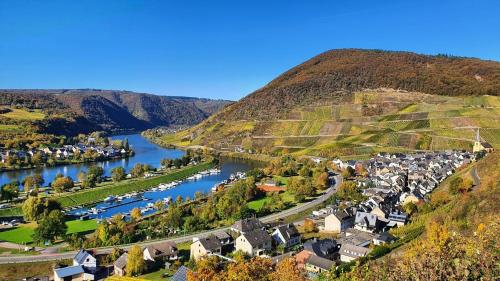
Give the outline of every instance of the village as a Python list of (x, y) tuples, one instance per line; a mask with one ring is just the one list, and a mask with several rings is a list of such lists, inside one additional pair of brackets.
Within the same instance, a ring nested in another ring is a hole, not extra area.
[[(131, 275), (129, 271), (136, 270), (127, 268), (137, 264), (138, 255), (142, 266), (141, 273), (162, 269), (169, 269), (171, 280), (187, 280), (188, 273), (193, 270), (192, 265), (199, 261), (208, 257), (217, 257), (218, 262), (233, 263), (235, 256), (270, 258), (274, 264), (288, 258), (293, 258), (300, 269), (305, 271), (310, 278), (315, 278), (343, 265), (367, 256), (378, 247), (397, 243), (397, 238), (389, 232), (408, 223), (411, 219), (409, 206), (425, 202), (429, 193), (458, 169), (476, 160), (476, 154), (462, 151), (445, 151), (410, 154), (399, 154), (380, 153), (367, 161), (343, 161), (339, 159), (332, 160), (331, 164), (342, 171), (347, 171), (352, 174), (351, 181), (362, 190), (362, 200), (335, 200), (313, 211), (305, 218), (289, 223), (280, 220), (266, 224), (254, 216), (239, 220), (229, 227), (209, 232), (209, 235), (194, 235), (186, 250), (180, 250), (174, 239), (156, 243), (143, 247), (136, 245), (115, 255), (115, 259), (107, 266), (99, 266), (95, 254), (90, 250), (86, 251), (82, 249), (74, 258), (71, 266), (54, 269), (54, 280), (98, 280), (110, 275), (122, 276)], [(273, 185), (268, 180), (265, 185)], [(318, 235), (310, 236), (313, 231)], [(188, 243), (182, 241), (183, 247)]]
[(59, 163), (67, 163), (86, 162), (100, 160), (104, 160), (127, 157), (133, 154), (133, 152), (128, 145), (128, 141), (118, 141), (110, 142), (109, 139), (101, 137), (96, 138), (85, 136), (74, 144), (70, 144), (47, 146), (41, 146), (36, 148), (20, 149), (0, 149), (0, 161), (2, 169), (11, 169), (14, 167), (28, 167), (40, 165), (55, 165)]

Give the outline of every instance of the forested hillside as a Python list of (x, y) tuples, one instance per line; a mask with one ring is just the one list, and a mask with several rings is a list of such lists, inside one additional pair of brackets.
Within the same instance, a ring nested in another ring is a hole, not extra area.
[(34, 121), (33, 125), (43, 132), (52, 133), (70, 134), (100, 130), (104, 130), (112, 132), (141, 130), (158, 126), (190, 126), (200, 122), (229, 103), (229, 101), (178, 97), (161, 96), (123, 91), (81, 89), (77, 90), (0, 90), (0, 106), (7, 107), (23, 108), (29, 110), (39, 110), (46, 114), (46, 118)]

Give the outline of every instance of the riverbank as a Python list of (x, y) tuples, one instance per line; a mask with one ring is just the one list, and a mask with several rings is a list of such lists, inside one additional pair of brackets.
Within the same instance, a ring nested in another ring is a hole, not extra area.
[(41, 169), (51, 167), (55, 167), (67, 165), (75, 165), (80, 164), (95, 163), (105, 161), (110, 161), (115, 160), (126, 159), (135, 155), (134, 151), (132, 150), (123, 156), (111, 157), (107, 157), (98, 159), (82, 160), (69, 159), (61, 160), (57, 160), (51, 165), (44, 163), (40, 165), (33, 165), (20, 167), (6, 167), (4, 166), (0, 167), (0, 172), (10, 172), (28, 170), (37, 169)]
[[(56, 195), (52, 197), (60, 203), (61, 203), (62, 207), (67, 208), (77, 206), (88, 205), (100, 202), (105, 198), (109, 196), (116, 196), (123, 195), (130, 192), (137, 192), (146, 190), (157, 185), (183, 179), (197, 173), (211, 168), (215, 166), (215, 162), (211, 161), (194, 166), (191, 166), (169, 172), (163, 175), (150, 178), (130, 179), (123, 182), (108, 184), (104, 186), (62, 195)], [(22, 214), (21, 206), (19, 205), (14, 207), (0, 210), (0, 217), (15, 216), (21, 216)]]

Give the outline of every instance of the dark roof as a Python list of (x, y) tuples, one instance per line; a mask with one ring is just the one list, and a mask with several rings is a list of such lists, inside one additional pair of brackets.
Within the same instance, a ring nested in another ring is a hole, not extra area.
[(118, 268), (123, 269), (125, 268), (127, 263), (128, 255), (127, 253), (124, 253), (114, 262), (114, 266)]
[(161, 242), (163, 243), (153, 245), (146, 247), (153, 258), (161, 256), (165, 256), (175, 254), (177, 251), (177, 247), (175, 243), (173, 242)]
[(346, 243), (343, 243), (340, 249), (340, 254), (343, 255), (355, 258), (358, 258), (364, 256), (370, 252), (372, 250), (369, 248), (363, 247), (350, 244)]
[(396, 237), (387, 232), (383, 232), (375, 236), (375, 239), (386, 242), (387, 243), (391, 242), (397, 239), (396, 238)]
[(76, 266), (70, 266), (62, 268), (54, 269), (55, 274), (60, 278), (62, 278), (72, 276), (79, 274), (84, 273), (82, 266), (78, 265)]
[(174, 274), (171, 278), (170, 280), (173, 281), (186, 281), (187, 279), (187, 273), (192, 270), (184, 266), (181, 266)]
[(214, 234), (219, 240), (229, 239), (232, 237), (229, 234), (224, 231), (219, 231), (221, 232), (218, 232)]
[(323, 239), (319, 240), (311, 240), (307, 241), (304, 245), (304, 249), (318, 256), (322, 257), (326, 257), (331, 254), (335, 252), (337, 248), (337, 244), (335, 240), (329, 239)]
[(206, 237), (204, 238), (200, 238), (199, 241), (203, 247), (207, 250), (211, 250), (219, 248), (223, 247), (222, 246), (221, 242), (216, 237), (211, 235), (211, 236)]
[(262, 244), (267, 242), (271, 242), (271, 236), (265, 231), (261, 229), (256, 229), (243, 235), (253, 248), (257, 247)]
[(292, 224), (288, 224), (286, 225), (282, 225), (277, 227), (277, 229), (281, 234), (285, 240), (285, 241), (289, 241), (292, 238), (294, 238), (300, 235), (296, 227)]
[(325, 270), (330, 270), (335, 264), (335, 262), (331, 260), (319, 256), (313, 255), (312, 255), (308, 258), (307, 263), (318, 267)]
[(481, 142), (481, 145), (485, 148), (493, 148), (491, 144), (487, 142)]
[(90, 256), (90, 253), (82, 249), (75, 255), (76, 256), (72, 259), (75, 261), (79, 264), (83, 264), (88, 256)]
[(244, 233), (249, 232), (253, 230), (262, 228), (264, 226), (261, 221), (254, 217), (250, 218), (248, 218), (237, 221), (232, 225), (232, 228)]

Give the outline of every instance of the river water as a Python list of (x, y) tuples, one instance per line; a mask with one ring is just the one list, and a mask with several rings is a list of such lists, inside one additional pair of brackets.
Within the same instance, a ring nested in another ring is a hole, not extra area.
[[(232, 159), (223, 159), (220, 168), (220, 172), (216, 174), (205, 175), (201, 179), (195, 180), (186, 180), (174, 187), (163, 191), (149, 191), (117, 201), (103, 202), (96, 205), (72, 210), (69, 214), (86, 213), (93, 207), (102, 210), (98, 213), (94, 214), (90, 213), (90, 218), (108, 218), (118, 213), (127, 214), (132, 209), (136, 207), (144, 209), (151, 203), (168, 198), (175, 200), (177, 196), (194, 198), (195, 191), (209, 192), (213, 186), (230, 177), (230, 175), (246, 171), (258, 165), (256, 162)], [(46, 184), (50, 183), (55, 177), (59, 173), (76, 179), (79, 172), (84, 172), (92, 165), (98, 165), (104, 168), (105, 175), (110, 175), (110, 171), (114, 168), (120, 166), (124, 167), (127, 172), (137, 163), (148, 164), (154, 167), (159, 167), (162, 159), (167, 158), (175, 159), (183, 156), (184, 152), (180, 150), (163, 148), (150, 142), (139, 134), (134, 134), (130, 135), (120, 135), (111, 137), (114, 139), (121, 139), (128, 138), (129, 144), (135, 152), (134, 156), (125, 159), (121, 159), (91, 163), (87, 163), (48, 167), (27, 170), (0, 172), (0, 185), (15, 180), (21, 181), (25, 176), (40, 173), (44, 178)], [(143, 213), (146, 214), (153, 212), (152, 209)]]
[(77, 180), (77, 176), (81, 171), (85, 172), (91, 165), (98, 165), (104, 168), (105, 175), (109, 176), (112, 169), (119, 166), (124, 167), (128, 172), (136, 163), (148, 164), (154, 167), (159, 167), (161, 159), (166, 158), (176, 159), (183, 156), (185, 152), (175, 149), (166, 149), (150, 142), (139, 134), (133, 134), (131, 135), (121, 135), (113, 136), (112, 139), (123, 139), (128, 138), (130, 147), (136, 152), (134, 156), (122, 159), (116, 159), (98, 162), (64, 165), (52, 167), (46, 167), (24, 170), (0, 172), (0, 185), (16, 180), (21, 182), (26, 176), (40, 173), (43, 177), (45, 181), (45, 185), (48, 185), (55, 177), (59, 172), (65, 176), (70, 176), (73, 180)]

